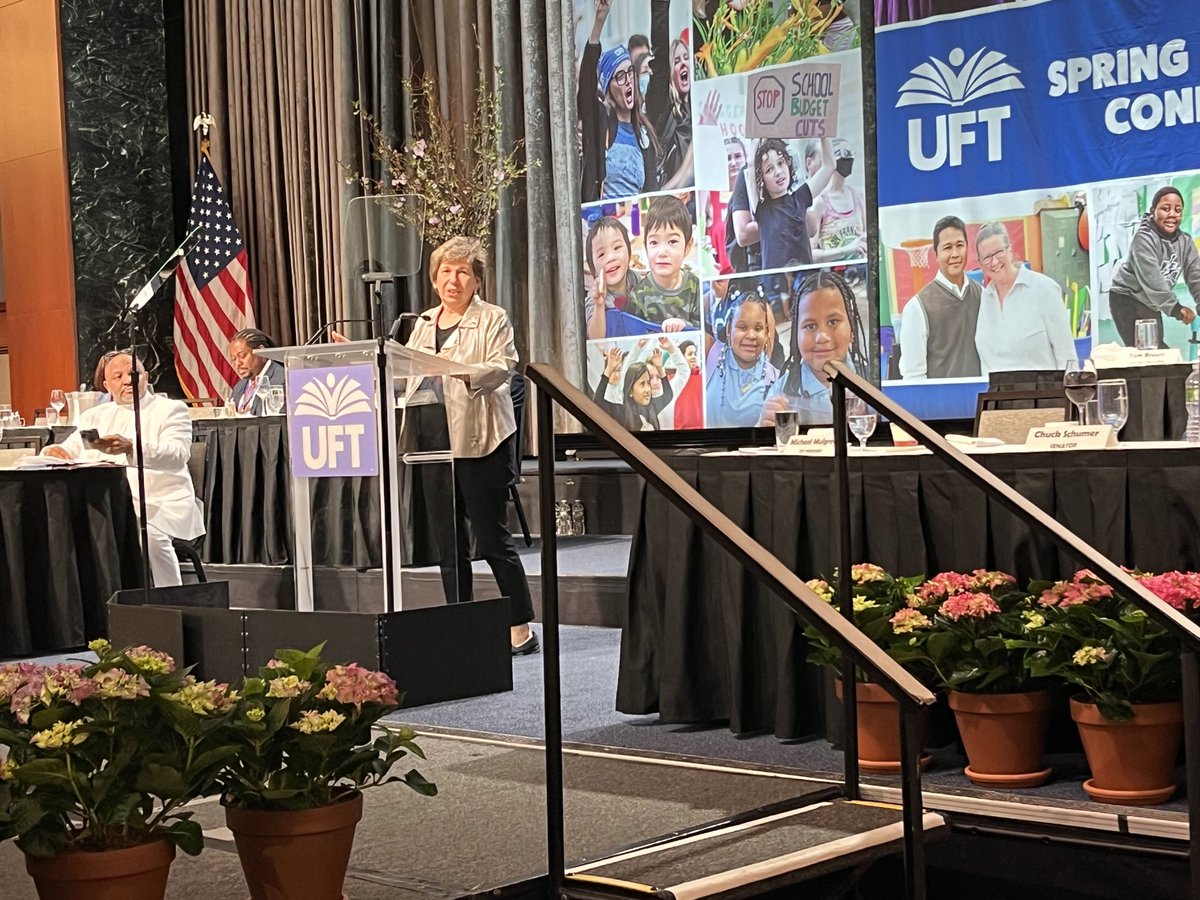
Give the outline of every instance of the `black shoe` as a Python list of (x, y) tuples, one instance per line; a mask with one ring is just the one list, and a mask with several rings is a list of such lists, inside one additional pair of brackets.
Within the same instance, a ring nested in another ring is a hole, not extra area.
[(514, 657), (534, 654), (539, 652), (540, 648), (537, 634), (531, 631), (529, 638), (520, 645), (512, 646), (512, 654)]

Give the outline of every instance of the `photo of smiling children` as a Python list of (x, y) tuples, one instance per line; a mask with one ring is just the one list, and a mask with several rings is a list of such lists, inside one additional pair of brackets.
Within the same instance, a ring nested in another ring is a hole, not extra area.
[(583, 214), (585, 270), (583, 290), (586, 333), (589, 340), (676, 332), (700, 327), (698, 257), (694, 236), (691, 194), (642, 197), (632, 201), (584, 207)]
[(652, 431), (700, 427), (696, 406), (697, 370), (685, 351), (694, 348), (699, 334), (683, 334), (589, 342), (587, 353), (588, 389), (596, 403), (631, 431)]
[(851, 266), (838, 269), (807, 270), (796, 273), (792, 285), (787, 333), (783, 338), (787, 348), (787, 361), (783, 370), (768, 390), (762, 407), (760, 425), (773, 425), (776, 411), (791, 410), (800, 413), (800, 423), (806, 425), (832, 423), (831, 392), (823, 367), (830, 359), (847, 363), (858, 373), (870, 376), (868, 332), (869, 321), (865, 292), (865, 266)]

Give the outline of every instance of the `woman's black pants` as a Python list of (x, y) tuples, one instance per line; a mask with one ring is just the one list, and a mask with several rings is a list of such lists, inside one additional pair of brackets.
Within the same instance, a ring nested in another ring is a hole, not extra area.
[(435, 477), (426, 489), (432, 517), (437, 534), (443, 584), (448, 603), (472, 600), (472, 574), (469, 535), (474, 534), (476, 554), (489, 565), (501, 594), (510, 600), (511, 622), (514, 626), (530, 622), (534, 615), (527, 578), (508, 525), (509, 486), (515, 481), (513, 436), (509, 436), (490, 454), (480, 458), (454, 457), (454, 514), (450, 515), (448, 499), (449, 479)]

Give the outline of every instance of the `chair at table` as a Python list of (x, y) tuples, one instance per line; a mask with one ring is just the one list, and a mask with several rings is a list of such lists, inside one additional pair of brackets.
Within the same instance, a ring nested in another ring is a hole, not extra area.
[(523, 435), (525, 419), (526, 383), (521, 372), (513, 371), (510, 383), (510, 393), (513, 404), (516, 423), (515, 438), (513, 444), (514, 458), (514, 477), (509, 486), (509, 495), (516, 512), (526, 546), (532, 546), (532, 539), (523, 505), (518, 493), (518, 486), (521, 482), (521, 467), (523, 456)]
[[(997, 410), (1013, 411), (1018, 410), (1035, 411), (1043, 411), (1054, 414), (1048, 421), (1069, 421), (1072, 407), (1063, 390), (1059, 389), (1016, 391), (993, 391), (981, 392), (977, 398), (974, 428), (975, 436), (985, 436), (980, 433), (981, 419), (984, 413)], [(1045, 421), (1032, 423), (1029, 428), (1036, 424), (1045, 424)]]
[[(191, 540), (179, 538), (172, 538), (173, 549), (181, 563), (186, 562), (191, 564), (193, 573), (199, 583), (207, 582), (200, 555), (200, 550), (203, 546), (204, 536)], [(197, 498), (202, 498), (204, 485), (208, 448), (206, 440), (192, 443), (188, 464), (188, 468)]]

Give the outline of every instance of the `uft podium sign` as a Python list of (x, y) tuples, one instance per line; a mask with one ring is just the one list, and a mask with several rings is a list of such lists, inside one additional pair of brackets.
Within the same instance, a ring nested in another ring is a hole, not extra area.
[(288, 421), (292, 472), (296, 478), (378, 475), (377, 422), (374, 376), (375, 368), (370, 363), (330, 368), (294, 369), (288, 370)]

